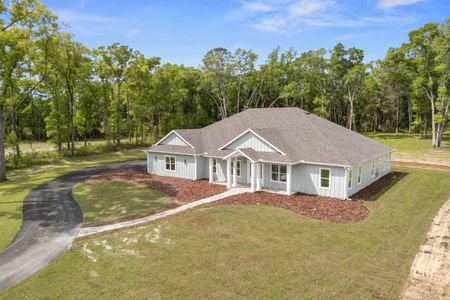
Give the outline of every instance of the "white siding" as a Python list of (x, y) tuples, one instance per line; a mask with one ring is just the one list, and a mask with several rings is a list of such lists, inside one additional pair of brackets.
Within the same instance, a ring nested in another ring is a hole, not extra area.
[(208, 169), (209, 160), (208, 158), (200, 157), (198, 157), (197, 160), (197, 179), (205, 179), (209, 178), (209, 167)]
[[(361, 183), (358, 185), (358, 165), (353, 168), (352, 184), (352, 188), (348, 190), (348, 197), (356, 193), (379, 179), (391, 171), (391, 163), (390, 154), (388, 154), (374, 159), (375, 163), (375, 167), (374, 176), (372, 176), (372, 160), (366, 162), (362, 164), (361, 163), (362, 169)], [(346, 188), (348, 187), (346, 182)], [(377, 168), (378, 170), (378, 176), (377, 173)]]
[[(162, 154), (156, 153), (147, 153), (148, 173), (152, 174), (164, 176), (178, 177), (188, 179), (195, 180), (196, 170), (195, 160), (193, 156), (181, 155)], [(176, 171), (167, 171), (165, 168), (165, 156), (176, 156)]]
[[(325, 196), (328, 197), (340, 198), (341, 199), (345, 198), (344, 192), (345, 192), (344, 188), (345, 176), (344, 168), (305, 164), (292, 165), (292, 192), (300, 192), (308, 194)], [(271, 164), (266, 163), (264, 167), (264, 180), (263, 188), (275, 189), (285, 191), (286, 189), (286, 183), (273, 181), (271, 179)], [(330, 169), (330, 188), (320, 188), (320, 168), (325, 168)]]
[(172, 133), (160, 142), (160, 144), (165, 145), (170, 145), (183, 146), (187, 146), (189, 147), (179, 136), (174, 133)]
[(277, 152), (275, 149), (265, 142), (256, 136), (251, 132), (248, 132), (242, 136), (238, 139), (226, 147), (226, 149), (232, 149), (251, 148), (255, 150), (255, 151), (266, 152)]

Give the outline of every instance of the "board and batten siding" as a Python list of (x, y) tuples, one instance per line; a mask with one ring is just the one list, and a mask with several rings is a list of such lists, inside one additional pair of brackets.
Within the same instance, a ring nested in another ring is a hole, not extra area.
[(205, 179), (209, 178), (209, 159), (204, 157), (197, 157), (197, 178), (195, 179)]
[[(391, 172), (391, 153), (384, 155), (368, 161), (364, 163), (360, 164), (362, 173), (361, 174), (361, 183), (358, 183), (358, 172), (359, 165), (354, 167), (352, 173), (352, 188), (348, 190), (348, 197), (354, 194), (373, 183), (382, 177), (386, 175)], [(374, 161), (374, 174), (372, 177), (372, 161)], [(348, 183), (347, 181), (345, 187), (348, 188)]]
[(234, 149), (251, 148), (255, 150), (255, 151), (266, 152), (270, 152), (274, 153), (277, 152), (275, 149), (251, 132), (248, 132), (227, 146), (226, 149)]
[[(193, 156), (183, 155), (168, 154), (154, 153), (147, 153), (147, 168), (149, 173), (151, 174), (163, 176), (177, 177), (182, 178), (194, 180), (196, 179), (196, 168), (195, 159)], [(174, 156), (176, 159), (175, 167), (175, 171), (165, 170), (165, 156)]]
[[(345, 170), (341, 167), (333, 167), (309, 164), (298, 164), (292, 166), (292, 185), (291, 189), (292, 193), (298, 192), (315, 195), (344, 199), (345, 197)], [(264, 163), (263, 184), (263, 188), (273, 189), (285, 191), (286, 189), (286, 183), (282, 182), (272, 181), (271, 176), (271, 172), (272, 164)], [(320, 168), (330, 169), (330, 188), (320, 188)]]
[(171, 133), (171, 134), (161, 141), (160, 144), (165, 145), (169, 145), (184, 146), (188, 146), (177, 134), (173, 133)]

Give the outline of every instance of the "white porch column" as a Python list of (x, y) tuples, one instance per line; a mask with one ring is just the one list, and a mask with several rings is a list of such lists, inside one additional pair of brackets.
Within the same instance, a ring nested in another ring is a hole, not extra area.
[(233, 161), (233, 179), (232, 186), (235, 187), (237, 186), (237, 159), (236, 157)]
[(287, 165), (286, 182), (286, 193), (287, 195), (291, 195), (291, 193), (292, 187), (291, 189), (292, 183), (292, 165)]
[(264, 177), (265, 173), (264, 175), (265, 168), (265, 164), (263, 163), (261, 163), (261, 185), (263, 188), (265, 184), (264, 181)]
[(256, 175), (255, 168), (255, 163), (251, 163), (251, 185), (250, 183), (251, 188), (251, 192), (255, 192), (255, 179)]
[(230, 189), (231, 187), (231, 160), (229, 159), (227, 159), (226, 168), (227, 166), (226, 172), (227, 184), (227, 188)]
[(209, 158), (209, 183), (213, 183), (214, 181), (213, 166), (213, 158)]
[(258, 192), (261, 188), (261, 164), (259, 163), (257, 164), (256, 165), (256, 189)]

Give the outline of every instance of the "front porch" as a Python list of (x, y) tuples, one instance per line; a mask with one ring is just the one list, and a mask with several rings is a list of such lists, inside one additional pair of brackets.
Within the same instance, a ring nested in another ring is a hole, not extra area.
[(292, 165), (274, 164), (256, 160), (239, 150), (238, 149), (223, 159), (209, 158), (209, 182), (226, 185), (228, 189), (244, 186), (249, 187), (251, 192), (264, 191), (275, 193), (280, 193), (288, 195), (292, 195)]

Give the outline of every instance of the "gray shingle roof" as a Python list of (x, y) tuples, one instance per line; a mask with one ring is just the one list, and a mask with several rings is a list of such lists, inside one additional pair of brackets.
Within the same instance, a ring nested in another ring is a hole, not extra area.
[[(177, 146), (169, 146), (185, 148), (187, 154), (204, 154), (215, 157), (224, 157), (232, 152), (225, 150), (218, 150), (223, 146), (248, 129), (252, 130), (286, 155), (275, 154), (266, 152), (256, 152), (259, 158), (268, 161), (279, 159), (275, 161), (290, 163), (304, 162), (353, 166), (390, 152), (394, 149), (315, 115), (297, 108), (262, 108), (258, 109), (249, 109), (203, 128), (199, 129), (188, 129), (174, 130), (196, 148)], [(150, 152), (163, 152), (167, 145), (157, 145), (150, 148)], [(177, 153), (183, 149), (177, 148)]]

